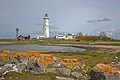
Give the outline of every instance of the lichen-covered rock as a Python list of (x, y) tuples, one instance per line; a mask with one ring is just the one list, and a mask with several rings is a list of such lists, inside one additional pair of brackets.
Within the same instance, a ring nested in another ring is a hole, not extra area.
[(0, 67), (4, 66), (6, 64), (2, 61), (0, 61)]
[(68, 67), (67, 64), (63, 64), (61, 61), (57, 61), (52, 65), (55, 67), (67, 68)]
[(90, 73), (90, 76), (91, 80), (120, 80), (120, 73), (114, 68), (108, 65), (107, 65), (100, 63), (98, 64), (94, 67)]
[(47, 67), (46, 72), (58, 73), (59, 74), (70, 75), (71, 71), (70, 69), (64, 68), (48, 68)]
[(70, 69), (64, 68), (56, 68), (56, 73), (58, 73), (66, 75), (70, 75), (71, 71)]
[(47, 74), (48, 72), (55, 73), (56, 73), (56, 68), (47, 68), (46, 70)]
[(11, 59), (11, 63), (12, 63), (16, 65), (20, 64), (18, 63), (20, 62), (16, 59)]
[(44, 73), (46, 69), (45, 65), (43, 64), (39, 64), (37, 61), (33, 62), (29, 61), (27, 64), (27, 71), (33, 74), (37, 74)]
[(25, 71), (26, 67), (27, 67), (27, 63), (23, 62), (25, 63), (19, 63), (17, 66), (18, 72), (20, 73), (24, 71)]
[(78, 78), (80, 77), (83, 78), (83, 77), (82, 73), (77, 72), (73, 72), (72, 71), (71, 76)]
[[(12, 71), (15, 71), (20, 73), (24, 71), (31, 72), (29, 73), (36, 74), (44, 73), (48, 72), (57, 73), (68, 75), (72, 74), (71, 73), (71, 69), (73, 69), (78, 68), (76, 69), (84, 68), (85, 64), (81, 61), (76, 59), (66, 59), (58, 57), (56, 57), (50, 54), (42, 54), (45, 52), (35, 51), (28, 51), (27, 53), (21, 52), (16, 52), (7, 50), (3, 50), (2, 54), (1, 52), (0, 55), (0, 61), (4, 62), (5, 63), (11, 63), (12, 65)], [(1, 73), (2, 73), (6, 71), (10, 71), (5, 68), (5, 70), (3, 69)], [(50, 63), (51, 67), (57, 67), (55, 68), (47, 68), (50, 66), (48, 66)], [(1, 66), (6, 65), (2, 63), (3, 64), (0, 64)]]

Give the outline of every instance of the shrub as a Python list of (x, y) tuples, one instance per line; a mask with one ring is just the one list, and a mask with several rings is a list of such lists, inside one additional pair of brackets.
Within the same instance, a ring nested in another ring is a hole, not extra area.
[(109, 39), (105, 36), (100, 36), (102, 37), (98, 36), (76, 36), (76, 40), (82, 40), (91, 41), (102, 40), (106, 40)]

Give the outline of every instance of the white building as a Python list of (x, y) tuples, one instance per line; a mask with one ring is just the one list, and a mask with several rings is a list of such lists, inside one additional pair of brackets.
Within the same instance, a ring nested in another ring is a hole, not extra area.
[(43, 31), (45, 38), (49, 38), (49, 19), (47, 14), (45, 14), (44, 21)]
[(75, 35), (73, 34), (63, 34), (55, 36), (56, 39), (74, 39), (75, 37)]
[(66, 39), (68, 38), (64, 35), (58, 35), (54, 37), (57, 39)]
[(36, 39), (44, 39), (46, 37), (44, 36), (37, 36)]

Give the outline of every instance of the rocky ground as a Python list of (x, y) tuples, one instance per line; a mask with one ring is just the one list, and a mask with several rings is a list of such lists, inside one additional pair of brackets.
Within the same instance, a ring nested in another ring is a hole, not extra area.
[[(16, 52), (7, 50), (3, 50), (0, 54), (0, 79), (9, 80), (28, 80), (28, 76), (31, 80), (37, 79), (35, 80), (42, 80), (40, 79), (47, 80), (56, 80), (54, 79), (63, 80), (120, 80), (120, 54), (118, 53), (115, 54), (115, 55), (111, 53), (106, 55), (102, 53), (93, 52), (91, 53), (86, 51), (82, 52), (51, 52), (33, 51), (28, 51), (27, 53), (21, 52)], [(110, 59), (110, 63), (109, 61)], [(45, 76), (46, 74), (46, 78)], [(98, 59), (99, 58), (101, 59)], [(101, 62), (103, 63), (100, 63)]]

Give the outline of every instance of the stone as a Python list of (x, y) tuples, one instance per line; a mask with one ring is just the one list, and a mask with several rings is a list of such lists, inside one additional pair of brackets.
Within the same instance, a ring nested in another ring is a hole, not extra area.
[(0, 80), (5, 80), (5, 78), (4, 77), (0, 77)]
[(71, 75), (73, 77), (79, 78), (79, 77), (83, 78), (83, 77), (82, 73), (76, 72), (72, 72)]
[(19, 63), (17, 66), (18, 72), (20, 73), (24, 71), (25, 71), (25, 70), (27, 66), (27, 65), (24, 61), (23, 63)]
[(41, 72), (45, 72), (46, 68), (44, 64), (38, 64)]
[(98, 72), (93, 70), (90, 72), (90, 76), (91, 78), (89, 79), (94, 80), (106, 80), (106, 78), (103, 72)]
[(91, 80), (120, 80), (120, 73), (118, 73), (118, 71), (114, 68), (108, 65), (107, 65), (100, 63), (98, 64), (91, 70), (90, 75)]
[(75, 79), (69, 78), (68, 78), (56, 76), (57, 79), (60, 80), (73, 80)]
[(36, 61), (37, 62), (30, 62), (30, 60), (27, 64), (27, 71), (33, 74), (36, 74), (45, 73), (46, 68), (44, 64), (40, 64)]
[(48, 72), (55, 73), (56, 73), (56, 68), (47, 68), (46, 70), (47, 74)]
[(19, 63), (17, 59), (12, 59), (11, 62), (17, 66)]
[(2, 61), (0, 61), (0, 67), (4, 66), (6, 64)]
[(19, 55), (16, 57), (14, 58), (17, 59), (17, 60), (20, 64), (22, 62), (20, 56)]
[(66, 75), (70, 75), (71, 71), (70, 69), (64, 68), (56, 68), (56, 73), (58, 73)]
[(63, 62), (58, 61), (54, 63), (53, 66), (56, 67), (67, 68), (67, 65), (62, 63)]
[(18, 69), (16, 65), (14, 63), (12, 69), (13, 67), (13, 71), (18, 72)]
[[(37, 68), (38, 67), (40, 66), (38, 66), (36, 67), (35, 64), (35, 63), (29, 61), (27, 64), (27, 71), (31, 73), (32, 74), (37, 74), (41, 71)], [(38, 70), (37, 71), (37, 69), (38, 69)]]
[(3, 74), (4, 75), (8, 72), (13, 70), (12, 66), (13, 68), (12, 64), (7, 64), (1, 67), (0, 68), (0, 78)]

